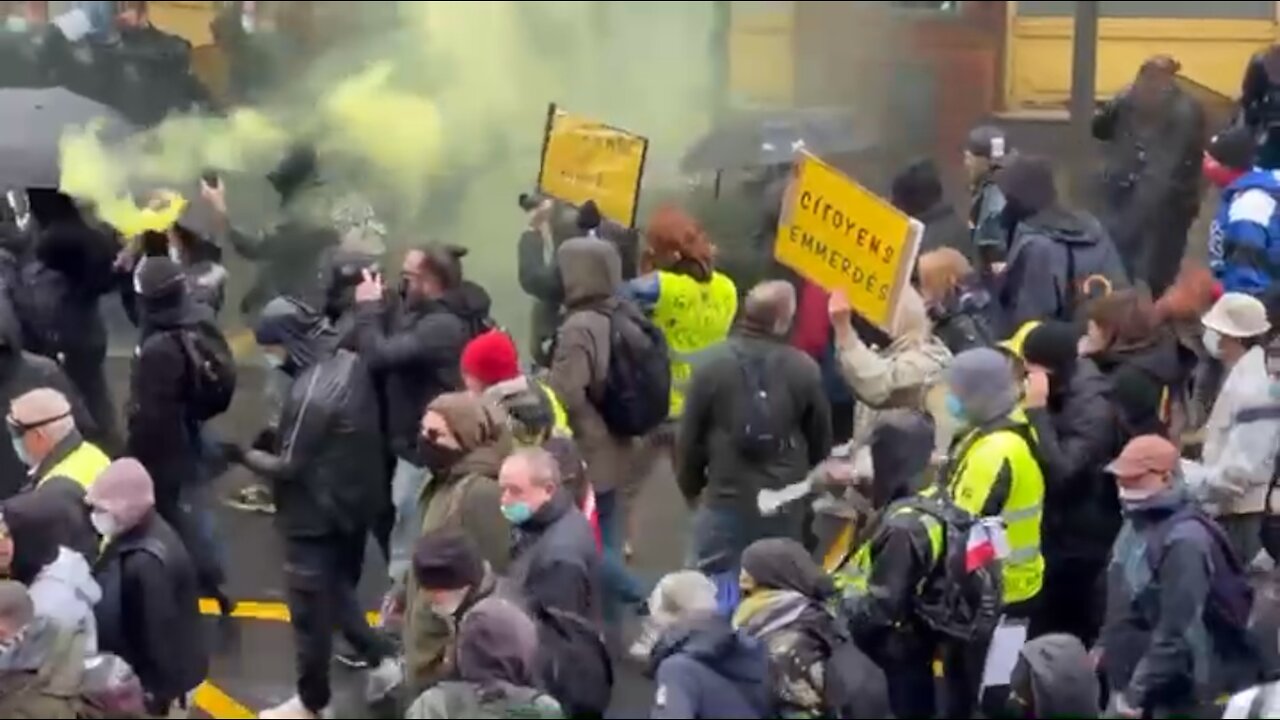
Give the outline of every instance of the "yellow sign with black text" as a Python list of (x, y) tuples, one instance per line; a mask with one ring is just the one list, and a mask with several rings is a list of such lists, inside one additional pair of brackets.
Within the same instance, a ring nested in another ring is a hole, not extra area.
[(784, 201), (774, 251), (777, 260), (828, 291), (842, 290), (848, 297), (852, 308), (875, 325), (888, 330), (892, 322), (902, 290), (909, 282), (919, 244), (921, 226), (886, 201), (812, 155), (802, 154), (797, 161), (794, 176)]
[(541, 193), (577, 206), (593, 199), (603, 216), (626, 227), (633, 227), (648, 146), (646, 138), (558, 108), (553, 103), (549, 110), (538, 187)]

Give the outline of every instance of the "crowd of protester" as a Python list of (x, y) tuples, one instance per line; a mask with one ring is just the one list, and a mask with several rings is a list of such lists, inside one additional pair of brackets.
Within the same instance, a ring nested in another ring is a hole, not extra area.
[[(888, 327), (873, 327), (839, 290), (828, 293), (783, 267), (748, 289), (717, 269), (715, 244), (694, 218), (668, 205), (633, 234), (602, 220), (593, 203), (575, 209), (548, 199), (533, 204), (518, 250), (520, 284), (537, 302), (529, 362), (491, 317), (489, 295), (464, 273), (465, 248), (431, 242), (408, 250), (393, 288), (365, 240), (386, 231), (358, 197), (336, 204), (329, 223), (290, 215), (290, 204), (321, 172), (315, 150), (296, 147), (271, 177), (285, 221), (258, 237), (235, 229), (222, 182), (205, 180), (201, 200), (219, 221), (205, 236), (185, 217), (168, 230), (122, 241), (64, 195), (31, 190), (31, 220), (0, 253), (0, 389), (12, 445), (0, 448), (0, 670), (0, 715), (7, 717), (163, 716), (185, 711), (210, 666), (200, 598), (228, 617), (234, 610), (209, 486), (233, 464), (261, 480), (235, 502), (274, 515), (295, 648), (297, 694), (260, 718), (324, 718), (334, 704), (331, 659), (364, 671), (366, 701), (392, 701), (407, 718), (602, 717), (614, 703), (615, 663), (638, 661), (654, 681), (650, 718), (1136, 717), (1276, 717), (1279, 645), (1254, 590), (1271, 582), (1280, 542), (1273, 492), (1280, 453), (1280, 371), (1273, 252), (1280, 251), (1273, 187), (1280, 135), (1251, 104), (1242, 125), (1257, 142), (1256, 160), (1228, 174), (1225, 141), (1191, 146), (1204, 121), (1171, 81), (1177, 63), (1158, 57), (1142, 65), (1133, 89), (1100, 111), (1094, 133), (1114, 147), (1163, 118), (1177, 126), (1158, 160), (1134, 169), (1115, 156), (1107, 175), (1119, 190), (1100, 220), (1061, 198), (1050, 161), (1016, 153), (998, 127), (977, 127), (964, 153), (973, 195), (968, 225), (945, 201), (933, 163), (913, 163), (893, 184), (892, 202), (926, 225), (916, 265)], [(259, 274), (242, 305), (266, 366), (267, 422), (248, 445), (226, 439), (210, 422), (227, 411), (238, 387), (237, 362), (217, 322), (225, 297), (222, 247), (256, 262)], [(686, 567), (650, 583), (629, 565), (643, 486), (666, 461), (690, 513)], [(100, 298), (119, 291), (138, 330), (122, 424), (105, 381)], [(1189, 190), (1204, 151), (1210, 177), (1228, 180), (1206, 265), (1182, 262)], [(375, 627), (356, 596), (370, 538), (386, 559), (388, 589)]]

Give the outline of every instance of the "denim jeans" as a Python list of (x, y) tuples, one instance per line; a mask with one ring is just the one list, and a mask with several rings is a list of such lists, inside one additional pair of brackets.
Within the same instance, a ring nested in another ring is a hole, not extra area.
[(421, 526), (418, 513), (418, 502), (423, 489), (428, 480), (429, 471), (418, 467), (403, 458), (398, 457), (391, 485), (392, 500), (395, 516), (390, 538), (389, 548), (388, 575), (394, 585), (402, 584), (411, 564), (414, 546), (420, 534)]
[(217, 434), (207, 425), (197, 431), (196, 446), (199, 452), (196, 477), (180, 489), (178, 521), (174, 528), (182, 538), (191, 556), (196, 569), (201, 592), (206, 595), (217, 595), (225, 583), (228, 558), (226, 546), (220, 540), (213, 498), (213, 481), (227, 469), (217, 449)]
[(601, 578), (604, 594), (604, 617), (611, 624), (621, 619), (621, 606), (638, 605), (648, 600), (646, 588), (628, 569), (622, 556), (622, 547), (624, 543), (624, 518), (619, 503), (620, 498), (616, 489), (597, 493), (596, 506), (603, 548), (601, 563)]
[(717, 602), (722, 615), (731, 616), (740, 599), (738, 579), (742, 553), (753, 538), (749, 536), (748, 525), (737, 510), (730, 508), (701, 505), (694, 512), (691, 531), (690, 546), (685, 563), (686, 567), (700, 571), (712, 580), (717, 589)]

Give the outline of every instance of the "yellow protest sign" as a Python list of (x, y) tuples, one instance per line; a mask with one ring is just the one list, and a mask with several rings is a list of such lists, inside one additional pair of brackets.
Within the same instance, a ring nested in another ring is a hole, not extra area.
[(777, 260), (828, 291), (845, 291), (853, 308), (870, 322), (886, 330), (891, 324), (901, 292), (909, 281), (920, 238), (919, 225), (881, 198), (817, 158), (803, 153), (797, 161), (794, 177), (784, 201), (774, 251)]
[(561, 109), (552, 104), (549, 109), (538, 183), (540, 193), (577, 205), (594, 199), (603, 216), (627, 227), (633, 226), (648, 145), (646, 138)]

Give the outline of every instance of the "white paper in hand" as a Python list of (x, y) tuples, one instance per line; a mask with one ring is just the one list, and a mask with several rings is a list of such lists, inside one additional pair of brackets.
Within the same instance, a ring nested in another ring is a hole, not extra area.
[(1010, 684), (1013, 670), (1027, 638), (1027, 626), (1024, 621), (1002, 618), (993, 635), (984, 665), (981, 688), (1005, 686)]
[(771, 516), (777, 514), (784, 506), (808, 496), (812, 489), (812, 480), (806, 479), (800, 482), (787, 486), (778, 490), (762, 489), (758, 492), (757, 502), (760, 513), (765, 516)]

